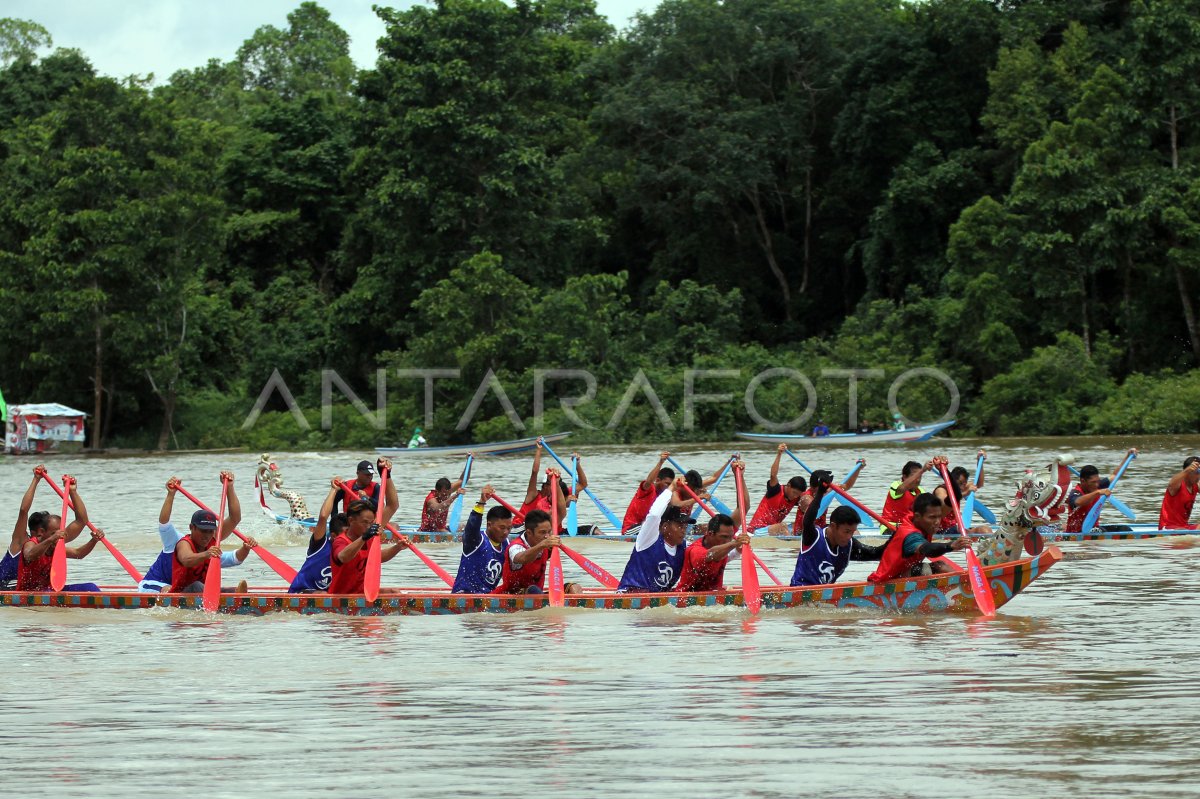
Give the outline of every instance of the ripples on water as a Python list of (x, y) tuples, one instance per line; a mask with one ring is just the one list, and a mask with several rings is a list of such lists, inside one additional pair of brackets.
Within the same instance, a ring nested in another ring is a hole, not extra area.
[[(772, 612), (756, 620), (728, 607), (636, 612), (544, 611), (532, 614), (422, 618), (220, 617), (177, 611), (0, 610), (0, 672), (10, 676), (0, 707), (7, 734), (2, 751), (4, 796), (557, 796), (754, 797), (849, 796), (926, 797), (934, 793), (1019, 796), (1197, 796), (1197, 652), (1200, 635), (1196, 538), (1177, 541), (1066, 545), (1067, 559), (991, 620), (957, 616), (905, 617), (811, 609)], [(143, 570), (157, 545), (154, 523), (168, 471), (182, 475), (192, 491), (215, 496), (215, 471), (238, 456), (191, 456), (166, 459), (52, 460), (52, 470), (75, 472), (96, 519)], [(611, 450), (587, 460), (593, 485), (618, 513), (653, 457)], [(1145, 520), (1154, 518), (1165, 477), (1186, 452), (1166, 449), (1139, 457), (1121, 493)], [(357, 454), (281, 456), (290, 487), (306, 492), (315, 511), (322, 480), (339, 467), (348, 474)], [(983, 496), (994, 509), (1008, 493), (1008, 476), (1044, 460), (1047, 449), (997, 447), (988, 463), (997, 471)], [(304, 540), (266, 523), (247, 502), (243, 529), (273, 543), (276, 553), (298, 564)], [(877, 498), (911, 450), (873, 451), (859, 494)], [(458, 467), (425, 463), (400, 468), (403, 507), (414, 510), (434, 478)], [(514, 497), (529, 474), (524, 460), (484, 461), (475, 473)], [(0, 462), (0, 512), (12, 519), (32, 461)], [(124, 582), (110, 557), (101, 550), (70, 566), (79, 579)], [(388, 582), (424, 585), (424, 567), (402, 556), (387, 566)], [(627, 545), (591, 543), (586, 554), (616, 572), (627, 557)], [(776, 574), (789, 574), (794, 552), (774, 548), (763, 552)], [(808, 464), (848, 468), (852, 455), (803, 453)], [(254, 557), (240, 572), (253, 583), (274, 584), (275, 579)], [(430, 545), (425, 550), (454, 571), (456, 548)], [(242, 456), (238, 486), (249, 501), (252, 456)], [(770, 457), (759, 453), (750, 462), (751, 482), (762, 482)], [(1088, 454), (1104, 468), (1120, 459), (1114, 447)], [(721, 453), (703, 450), (687, 457), (711, 470)], [(974, 449), (959, 445), (949, 455), (965, 461)], [(36, 507), (52, 506), (44, 489)]]

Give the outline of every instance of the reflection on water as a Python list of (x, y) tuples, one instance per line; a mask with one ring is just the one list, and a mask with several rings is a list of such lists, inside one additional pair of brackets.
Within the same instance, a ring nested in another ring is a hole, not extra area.
[[(639, 612), (552, 610), (503, 616), (431, 617), (211, 617), (183, 610), (89, 611), (7, 609), (0, 611), (0, 672), (10, 677), (0, 702), (5, 727), (4, 796), (413, 796), (794, 797), (800, 795), (925, 797), (935, 792), (1027, 796), (1193, 796), (1197, 794), (1196, 667), (1200, 636), (1200, 585), (1195, 538), (1063, 545), (1066, 559), (992, 620), (964, 615), (915, 617), (801, 607), (752, 618), (736, 608), (660, 608)], [(216, 494), (215, 470), (234, 456), (55, 461), (52, 472), (75, 472), (95, 517), (142, 569), (154, 558), (162, 480), (177, 473), (199, 494)], [(650, 454), (607, 449), (588, 461), (589, 478), (610, 506), (624, 505)], [(1153, 518), (1166, 476), (1183, 452), (1164, 448), (1138, 457), (1121, 494), (1145, 518)], [(984, 499), (995, 509), (1021, 466), (1040, 464), (1050, 451), (1037, 442), (992, 448)], [(321, 479), (340, 468), (348, 474), (359, 454), (281, 456), (291, 486), (314, 496)], [(247, 503), (244, 527), (293, 564), (303, 558), (303, 536), (270, 524)], [(911, 450), (872, 451), (859, 493), (878, 499)], [(528, 476), (526, 459), (479, 462), (476, 477), (514, 495)], [(435, 477), (455, 471), (455, 463), (402, 465), (402, 499), (411, 508)], [(10, 459), (0, 465), (0, 511), (12, 516), (32, 462)], [(125, 579), (104, 551), (71, 565), (72, 574), (116, 585)], [(387, 566), (391, 584), (430, 585), (427, 569), (414, 559), (400, 557)], [(587, 555), (613, 572), (622, 569), (629, 545), (593, 541)], [(1119, 446), (1076, 442), (1102, 469), (1120, 460)], [(790, 573), (794, 549), (762, 547), (762, 555), (776, 573)], [(680, 452), (683, 462), (712, 469), (723, 453), (711, 448)], [(253, 584), (277, 585), (272, 573), (254, 558), (238, 571)], [(810, 465), (848, 466), (854, 454), (800, 453)], [(453, 571), (458, 550), (447, 544), (425, 550)], [(763, 451), (751, 457), (750, 482), (764, 478), (770, 457)], [(239, 485), (246, 500), (254, 458), (247, 455)], [(955, 442), (950, 457), (970, 459), (972, 442)], [(849, 576), (861, 579), (869, 569), (854, 563)]]

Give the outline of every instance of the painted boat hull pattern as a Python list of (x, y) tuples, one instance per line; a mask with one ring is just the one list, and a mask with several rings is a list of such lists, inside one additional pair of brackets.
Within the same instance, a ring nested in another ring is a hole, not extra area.
[[(415, 589), (410, 593), (380, 596), (374, 603), (355, 595), (261, 593), (220, 595), (219, 613), (260, 616), (280, 612), (366, 616), (407, 615), (444, 615), (487, 612), (508, 613), (539, 610), (549, 606), (549, 595), (470, 595)], [(763, 610), (816, 606), (903, 613), (978, 612), (967, 575), (962, 573), (902, 579), (878, 584), (860, 582), (808, 587), (764, 587), (761, 592)], [(0, 591), (0, 606), (35, 608), (139, 609), (160, 607), (202, 610), (201, 594), (164, 594), (111, 591), (101, 593), (33, 592)], [(607, 591), (565, 596), (567, 608), (637, 610), (658, 607), (742, 607), (745, 602), (740, 588), (722, 591), (693, 593), (623, 594)], [(997, 607), (1003, 606), (1062, 558), (1061, 550), (1049, 546), (1037, 557), (991, 566), (983, 569)]]
[(865, 434), (848, 433), (817, 437), (800, 435), (768, 434), (737, 432), (737, 437), (758, 443), (776, 445), (783, 443), (793, 446), (804, 447), (851, 445), (859, 446), (892, 443), (913, 443), (927, 440), (936, 434), (954, 425), (955, 420), (945, 422), (915, 427), (902, 431), (889, 430)]

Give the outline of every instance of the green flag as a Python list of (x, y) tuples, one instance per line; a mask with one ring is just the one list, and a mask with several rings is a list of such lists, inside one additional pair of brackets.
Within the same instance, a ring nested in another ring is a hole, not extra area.
[(0, 422), (7, 422), (7, 406), (3, 394), (2, 390), (0, 390)]

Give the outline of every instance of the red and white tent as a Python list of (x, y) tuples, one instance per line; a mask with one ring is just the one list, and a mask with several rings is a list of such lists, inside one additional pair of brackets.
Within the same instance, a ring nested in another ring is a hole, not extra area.
[(19, 454), (54, 451), (60, 442), (85, 442), (85, 413), (57, 403), (40, 403), (42, 404), (9, 405), (4, 450)]

